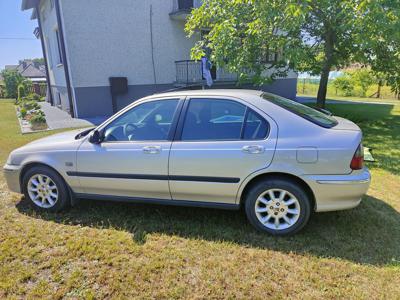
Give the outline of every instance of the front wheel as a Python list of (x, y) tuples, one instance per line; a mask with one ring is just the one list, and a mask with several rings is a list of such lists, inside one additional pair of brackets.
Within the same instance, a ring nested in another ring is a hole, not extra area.
[(261, 182), (253, 186), (247, 195), (245, 205), (245, 209), (248, 220), (255, 228), (261, 231), (280, 236), (293, 234), (301, 230), (307, 223), (310, 217), (311, 209), (310, 200), (308, 196), (300, 186), (293, 182), (281, 179), (274, 179)]
[(68, 207), (70, 203), (70, 199), (68, 189), (62, 177), (56, 171), (44, 166), (35, 166), (30, 169), (24, 174), (22, 182), (24, 195), (34, 209), (41, 211), (58, 212)]

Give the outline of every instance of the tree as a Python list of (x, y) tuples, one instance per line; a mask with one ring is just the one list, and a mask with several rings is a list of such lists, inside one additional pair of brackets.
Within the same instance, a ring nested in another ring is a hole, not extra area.
[(353, 94), (354, 88), (353, 83), (351, 77), (347, 74), (345, 74), (341, 76), (334, 79), (333, 84), (334, 85), (336, 89), (340, 90), (344, 95), (345, 96), (350, 96)]
[[(186, 25), (187, 32), (191, 36), (201, 29), (208, 28), (209, 32), (205, 39), (198, 42), (192, 50), (192, 58), (198, 59), (205, 54), (206, 48), (211, 50), (211, 59), (218, 64), (240, 74), (240, 78), (247, 78), (250, 73), (254, 83), (261, 84), (278, 76), (285, 75), (289, 68), (309, 72), (313, 75), (319, 74), (321, 78), (317, 98), (317, 105), (324, 108), (326, 96), (329, 72), (334, 69), (339, 69), (355, 62), (364, 63), (379, 59), (377, 52), (380, 47), (387, 47), (390, 39), (383, 24), (387, 19), (391, 19), (390, 26), (395, 27), (400, 23), (397, 15), (400, 10), (400, 1), (380, 0), (279, 0), (205, 0), (200, 8), (194, 9)], [(271, 51), (279, 51), (283, 54), (279, 58), (272, 61), (265, 59)], [(370, 39), (381, 36), (379, 47), (377, 42)]]
[(1, 73), (2, 77), (4, 78), (5, 90), (6, 91), (5, 96), (11, 98), (17, 98), (17, 89), (18, 85), (22, 83), (24, 79), (21, 74), (16, 71), (18, 70), (3, 70)]
[(30, 62), (30, 61), (34, 63), (35, 65), (40, 66), (38, 65), (43, 65), (45, 64), (44, 59), (45, 58), (26, 58), (28, 59), (19, 60), (19, 64), (23, 63), (24, 62)]
[(365, 68), (360, 68), (362, 69), (358, 69), (351, 71), (348, 72), (350, 75), (353, 82), (355, 86), (359, 86), (361, 91), (361, 95), (359, 96), (365, 97), (368, 89), (372, 84), (376, 83), (376, 79), (372, 72), (369, 69)]

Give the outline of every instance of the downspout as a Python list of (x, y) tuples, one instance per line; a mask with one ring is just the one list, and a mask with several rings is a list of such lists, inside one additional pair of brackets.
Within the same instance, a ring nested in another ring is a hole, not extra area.
[(53, 107), (54, 104), (54, 100), (52, 91), (51, 86), (50, 78), (49, 73), (49, 68), (48, 63), (46, 50), (44, 42), (44, 37), (42, 29), (41, 19), (39, 5), (38, 3), (35, 8), (37, 13), (37, 17), (38, 23), (39, 32), (41, 43), (42, 51), (45, 64), (46, 74), (47, 85), (49, 96), (50, 102)]
[(66, 54), (65, 43), (63, 29), (61, 19), (60, 7), (59, 0), (54, 0), (56, 12), (58, 29), (60, 37), (61, 50), (62, 54), (64, 69), (66, 81), (68, 97), (69, 101), (70, 109), (70, 113), (72, 117), (75, 117), (72, 92), (71, 83), (68, 64)]
[(150, 34), (151, 52), (152, 66), (154, 82), (154, 90), (156, 90), (157, 81), (155, 65), (154, 50), (153, 31), (153, 8), (151, 4), (150, 6), (150, 20), (149, 18), (150, 24)]

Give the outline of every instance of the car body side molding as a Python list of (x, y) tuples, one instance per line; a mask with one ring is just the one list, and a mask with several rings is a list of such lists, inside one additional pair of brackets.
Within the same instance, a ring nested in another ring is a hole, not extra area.
[(240, 182), (240, 178), (226, 177), (197, 176), (170, 175), (160, 175), (138, 174), (130, 174), (108, 173), (82, 172), (76, 172), (70, 171), (66, 173), (68, 176), (79, 177), (109, 178), (122, 179), (133, 179), (156, 180), (162, 180), (185, 181), (210, 182), (221, 183), (236, 183)]

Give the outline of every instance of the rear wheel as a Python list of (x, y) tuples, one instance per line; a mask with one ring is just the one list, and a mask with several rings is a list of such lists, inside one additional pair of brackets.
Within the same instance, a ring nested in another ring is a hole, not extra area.
[(23, 190), (25, 197), (30, 203), (33, 208), (40, 211), (58, 212), (68, 207), (70, 203), (70, 199), (68, 189), (62, 177), (56, 171), (44, 166), (35, 166), (28, 170), (24, 175), (22, 180)]
[(274, 179), (257, 183), (251, 188), (246, 197), (245, 208), (247, 217), (251, 224), (260, 231), (267, 232), (273, 235), (291, 235), (301, 230), (307, 223), (310, 217), (311, 209), (310, 200), (308, 196), (301, 187), (292, 181), (281, 179)]

